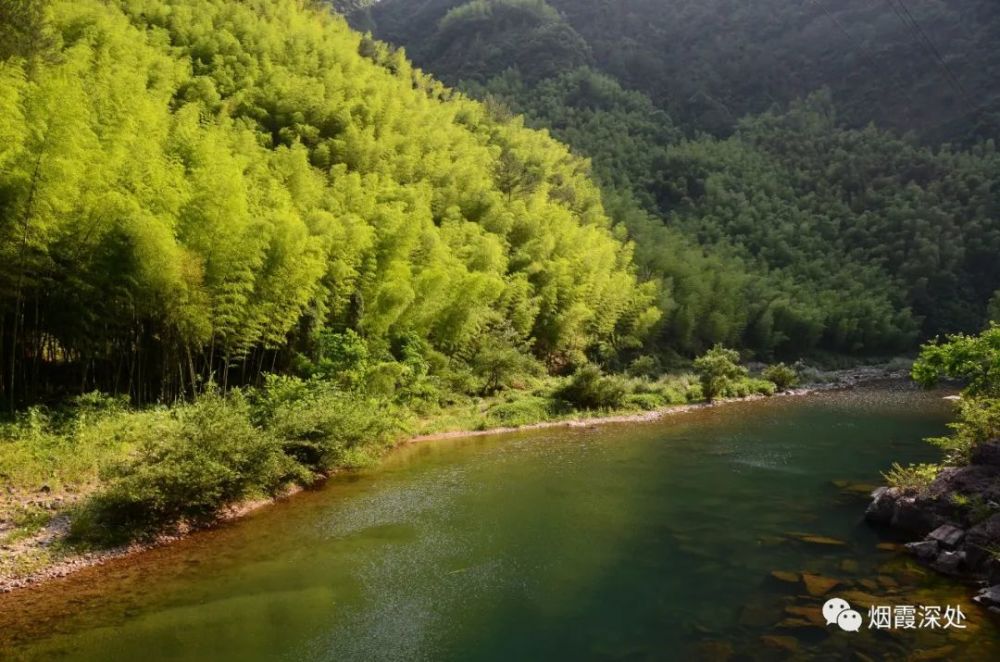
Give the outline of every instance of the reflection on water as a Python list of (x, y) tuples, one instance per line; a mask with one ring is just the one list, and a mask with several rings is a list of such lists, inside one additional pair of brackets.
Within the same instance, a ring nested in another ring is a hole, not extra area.
[[(820, 659), (849, 655), (900, 659), (918, 653), (924, 659), (997, 658), (998, 629), (968, 598), (969, 589), (942, 581), (910, 561), (861, 521), (866, 491), (892, 461), (928, 461), (935, 453), (920, 438), (941, 433), (949, 412), (939, 395), (882, 387), (741, 404), (669, 417), (660, 423), (577, 430), (556, 430), (423, 444), (396, 452), (379, 470), (338, 480), (245, 520), (147, 554), (25, 592), (0, 597), (0, 644), (14, 658), (85, 660), (358, 660), (661, 659), (675, 657), (768, 659), (792, 656)], [(820, 620), (819, 607), (830, 596), (843, 597), (866, 616), (869, 604), (961, 604), (968, 618), (966, 631), (833, 631)]]

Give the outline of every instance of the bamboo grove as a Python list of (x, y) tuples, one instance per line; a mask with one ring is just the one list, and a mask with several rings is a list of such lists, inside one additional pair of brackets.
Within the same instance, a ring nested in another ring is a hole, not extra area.
[(321, 333), (353, 331), (387, 353), (412, 340), (444, 360), (460, 362), (488, 342), (527, 352), (555, 367), (635, 346), (659, 316), (654, 285), (640, 283), (632, 264), (632, 248), (608, 219), (586, 163), (552, 139), (452, 92), (410, 66), (404, 56), (350, 30), (340, 18), (296, 0), (81, 0), (41, 3), (6, 0), (0, 60), (0, 398), (12, 406), (96, 389), (130, 396), (135, 403), (169, 402), (196, 392), (211, 379), (224, 387), (257, 382), (265, 372), (282, 371), (313, 350)]

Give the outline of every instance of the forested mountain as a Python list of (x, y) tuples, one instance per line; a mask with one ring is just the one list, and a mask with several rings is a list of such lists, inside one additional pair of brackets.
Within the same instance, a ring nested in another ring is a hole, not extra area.
[(8, 3), (18, 14), (0, 23), (0, 396), (12, 402), (36, 400), (56, 386), (130, 393), (136, 401), (170, 400), (212, 379), (236, 384), (313, 354), (326, 332), (355, 332), (378, 351), (472, 363), (485, 345), (532, 353), (554, 366), (636, 345), (657, 316), (653, 284), (640, 284), (632, 264), (632, 250), (612, 228), (585, 162), (542, 133), (524, 129), (519, 120), (499, 120), (480, 104), (455, 95), (386, 48), (350, 30), (342, 19), (294, 0), (123, 0)]
[[(659, 348), (692, 354), (721, 341), (761, 354), (793, 356), (819, 348), (851, 353), (899, 350), (943, 331), (980, 328), (986, 319), (987, 303), (1000, 286), (1000, 159), (992, 140), (975, 140), (963, 149), (928, 145), (932, 134), (902, 136), (883, 127), (929, 128), (917, 122), (902, 122), (893, 107), (910, 107), (884, 90), (887, 83), (836, 50), (838, 29), (820, 30), (817, 15), (856, 30), (865, 16), (857, 3), (838, 3), (838, 11), (819, 3), (740, 3), (739, 11), (723, 12), (726, 3), (657, 2), (570, 3), (517, 0), (461, 2), (386, 0), (353, 18), (403, 46), (432, 72), (485, 100), (497, 113), (518, 112), (591, 158), (609, 207), (636, 240), (638, 261), (648, 276), (661, 280), (661, 306), (665, 313), (656, 338)], [(731, 117), (711, 136), (698, 132), (708, 126), (687, 104), (697, 97), (684, 87), (689, 79), (734, 91)], [(961, 127), (963, 136), (996, 133), (973, 116), (961, 118), (937, 107), (953, 92), (944, 84), (919, 105), (921, 111)], [(848, 96), (835, 76), (807, 76), (801, 88), (791, 84), (815, 67), (809, 53), (828, 48), (829, 63), (852, 75)], [(790, 77), (750, 56), (761, 51), (774, 56), (799, 39), (811, 42), (787, 61), (797, 74)], [(977, 40), (992, 30), (993, 5), (967, 2), (951, 13), (977, 16)], [(651, 37), (709, 20), (726, 32), (689, 30), (686, 38), (652, 47)], [(998, 83), (979, 77), (966, 80), (985, 102)], [(946, 69), (915, 66), (912, 54), (899, 56), (929, 81)], [(749, 38), (761, 39), (743, 60), (729, 50)], [(530, 65), (547, 43), (553, 54), (541, 70)], [(885, 26), (883, 12), (868, 4), (873, 31)], [(690, 71), (682, 77), (669, 62), (691, 57)], [(929, 84), (911, 82), (900, 85), (914, 95)], [(621, 64), (641, 55), (653, 65)], [(787, 85), (780, 93), (769, 86), (773, 78)], [(522, 59), (523, 44), (531, 44), (533, 56)], [(712, 71), (700, 71), (701, 58), (712, 63)], [(963, 101), (954, 108), (975, 109)], [(553, 62), (564, 70), (552, 75)], [(995, 57), (991, 48), (978, 56)]]
[[(995, 135), (1000, 125), (1000, 85), (995, 74), (1000, 58), (995, 46), (1000, 37), (1000, 6), (990, 0), (929, 1), (895, 0), (754, 0), (485, 0), (380, 0), (376, 3), (354, 0), (347, 9), (354, 11), (353, 22), (387, 41), (404, 46), (416, 62), (452, 85), (462, 79), (486, 80), (515, 63), (527, 79), (543, 75), (552, 60), (590, 62), (631, 89), (641, 90), (683, 125), (722, 134), (730, 132), (744, 115), (763, 112), (829, 86), (846, 125), (860, 127), (872, 121), (885, 128), (916, 131), (930, 142), (967, 142)], [(549, 52), (531, 63), (521, 55), (547, 47)]]

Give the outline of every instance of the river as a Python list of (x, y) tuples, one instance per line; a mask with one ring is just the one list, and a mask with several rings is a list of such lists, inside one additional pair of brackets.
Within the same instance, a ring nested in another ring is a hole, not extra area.
[[(969, 597), (972, 590), (917, 567), (888, 539), (862, 522), (866, 484), (876, 483), (892, 461), (933, 461), (938, 451), (920, 440), (944, 432), (951, 407), (940, 394), (887, 385), (735, 404), (669, 416), (655, 423), (611, 425), (586, 429), (554, 429), (417, 444), (400, 449), (374, 470), (340, 478), (243, 519), (168, 546), (0, 598), (0, 656), (29, 660), (240, 660), (645, 660), (668, 659), (905, 659), (1000, 659), (1000, 629)], [(879, 605), (959, 605), (965, 628), (869, 629), (867, 602)], [(814, 622), (822, 602), (842, 596), (864, 615), (866, 626), (856, 633)], [(811, 591), (799, 578), (804, 571), (832, 589)]]

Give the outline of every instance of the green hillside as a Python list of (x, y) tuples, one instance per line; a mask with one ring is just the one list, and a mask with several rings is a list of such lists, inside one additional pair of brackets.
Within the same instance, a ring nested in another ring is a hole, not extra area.
[[(719, 341), (762, 355), (798, 356), (816, 349), (850, 353), (901, 351), (944, 331), (981, 329), (1000, 280), (995, 256), (1000, 250), (1000, 186), (994, 141), (973, 139), (965, 148), (927, 145), (934, 133), (900, 135), (891, 128), (921, 129), (921, 122), (902, 122), (892, 104), (911, 105), (892, 96), (893, 86), (842, 56), (812, 63), (811, 50), (787, 46), (807, 35), (827, 49), (837, 42), (837, 25), (859, 29), (866, 17), (852, 2), (830, 17), (822, 8), (760, 3), (725, 12), (721, 2), (613, 3), (569, 3), (517, 0), (459, 2), (386, 0), (352, 17), (381, 37), (399, 44), (430, 70), (500, 109), (524, 114), (533, 126), (544, 127), (592, 160), (608, 205), (637, 242), (637, 259), (644, 272), (660, 280), (664, 317), (653, 342), (661, 351), (698, 352)], [(726, 126), (710, 127), (691, 105), (714, 85), (734, 93)], [(959, 122), (966, 137), (981, 133), (974, 117), (956, 118), (939, 108), (954, 91), (944, 82), (915, 106), (945, 122)], [(576, 37), (555, 42), (542, 70), (518, 59), (529, 35), (570, 33)], [(753, 57), (753, 53), (782, 54), (787, 67), (818, 73), (803, 81)], [(871, 29), (884, 30), (885, 47), (912, 34), (890, 29), (881, 10)], [(848, 95), (822, 62), (854, 72)], [(985, 104), (996, 83), (979, 76), (967, 80)], [(927, 66), (918, 70), (931, 81), (947, 70)], [(707, 22), (725, 32), (712, 35), (696, 27)], [(988, 21), (978, 23), (977, 39), (993, 28)], [(683, 58), (690, 68), (682, 74), (671, 62)], [(687, 27), (685, 40), (662, 41)], [(911, 94), (932, 84), (905, 84)], [(696, 93), (686, 87), (692, 79), (705, 89)], [(738, 58), (730, 50), (752, 41)], [(993, 15), (983, 2), (978, 5), (983, 18)], [(712, 127), (720, 138), (700, 132)], [(984, 58), (993, 54), (968, 47)], [(837, 22), (819, 25), (820, 16)], [(553, 62), (564, 70), (551, 75)]]
[(138, 401), (169, 400), (213, 379), (231, 386), (314, 357), (325, 334), (358, 333), (388, 360), (413, 343), (464, 370), (484, 343), (525, 351), (554, 366), (634, 345), (656, 319), (653, 286), (638, 283), (630, 248), (612, 228), (584, 162), (542, 133), (524, 129), (518, 121), (497, 120), (484, 106), (454, 94), (385, 48), (350, 30), (343, 20), (293, 0), (241, 2), (219, 0), (89, 1), (29, 6), (17, 21), (5, 22), (0, 83), (0, 394), (10, 402), (32, 401), (68, 389), (128, 392)]

